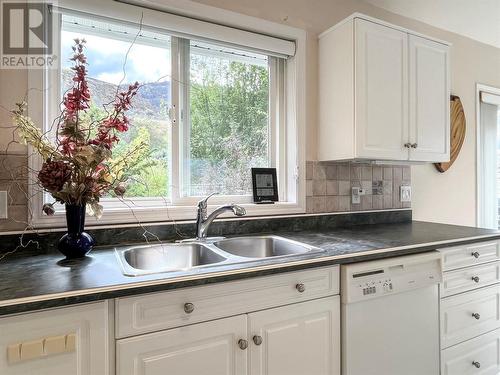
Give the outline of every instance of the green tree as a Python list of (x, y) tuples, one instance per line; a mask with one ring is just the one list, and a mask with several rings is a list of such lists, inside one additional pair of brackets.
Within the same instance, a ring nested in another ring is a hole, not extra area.
[(191, 193), (201, 195), (220, 189), (233, 194), (245, 194), (251, 190), (250, 177), (250, 167), (267, 166), (268, 145), (269, 79), (267, 67), (234, 61), (229, 62), (215, 58), (194, 56), (191, 62), (192, 76), (190, 108), (191, 122), (190, 146), (191, 160)]

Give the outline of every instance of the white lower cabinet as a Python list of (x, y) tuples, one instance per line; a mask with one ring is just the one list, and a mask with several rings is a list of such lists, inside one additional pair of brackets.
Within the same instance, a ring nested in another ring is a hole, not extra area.
[(442, 364), (441, 375), (496, 375), (500, 373), (500, 330), (496, 330), (478, 337), (461, 344), (443, 350), (442, 355)]
[[(216, 320), (144, 335), (118, 340), (116, 356), (117, 368), (117, 374), (124, 375), (198, 375), (202, 374), (225, 375), (247, 375), (247, 351), (240, 348), (242, 344), (248, 345), (247, 336), (247, 315), (240, 315), (233, 317)], [(239, 339), (245, 341), (239, 343)]]
[(107, 375), (113, 373), (112, 337), (110, 333), (108, 310), (108, 301), (91, 304), (0, 318), (0, 375)]
[(236, 316), (118, 340), (117, 345), (117, 374), (124, 375), (248, 375), (336, 375), (340, 373), (340, 304), (338, 296), (334, 296)]
[(448, 248), (440, 249), (443, 257), (443, 283), (440, 288), (441, 300), (440, 304), (441, 318), (441, 375), (495, 375), (500, 374), (500, 252), (500, 241), (491, 241)]
[(250, 375), (327, 375), (340, 373), (340, 296), (335, 296), (249, 314), (250, 356)]

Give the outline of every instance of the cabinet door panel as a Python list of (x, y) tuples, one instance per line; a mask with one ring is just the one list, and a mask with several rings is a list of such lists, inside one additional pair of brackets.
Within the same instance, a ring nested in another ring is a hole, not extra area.
[(125, 339), (117, 340), (117, 374), (124, 375), (193, 375), (206, 374), (229, 375), (245, 375), (247, 371), (247, 350), (239, 349), (238, 340), (247, 338), (246, 328), (247, 324), (246, 314), (234, 317), (172, 329), (165, 331)]
[[(0, 375), (67, 375), (71, 374), (84, 375), (105, 375), (110, 374), (111, 363), (109, 346), (111, 345), (109, 330), (107, 301), (74, 307), (70, 307), (1, 318), (0, 323)], [(7, 357), (8, 347), (14, 347), (20, 344), (29, 346), (38, 343), (38, 348), (44, 348), (35, 353), (31, 350), (26, 352), (31, 359), (22, 359), (15, 361)], [(74, 347), (70, 349), (64, 348), (68, 336), (74, 337)], [(57, 338), (63, 338), (60, 345), (54, 345)]]
[(408, 160), (408, 149), (404, 146), (408, 141), (408, 62), (407, 53), (408, 37), (406, 33), (371, 22), (359, 19), (355, 19), (356, 45), (356, 133), (357, 157), (373, 159)]
[(500, 287), (497, 285), (445, 298), (441, 300), (441, 346), (443, 349), (457, 344), (492, 330), (500, 328)]
[(449, 116), (450, 106), (449, 102), (450, 98), (448, 70), (448, 46), (417, 36), (409, 35), (409, 53), (410, 59), (409, 63), (410, 77), (410, 143), (415, 145), (410, 152), (410, 160), (439, 162), (444, 161), (449, 161), (450, 153), (450, 121)]
[[(340, 373), (340, 312), (339, 297), (335, 296), (258, 312), (249, 314), (250, 366), (252, 375), (331, 375)], [(258, 345), (251, 339), (255, 336), (262, 336), (262, 344)]]
[(500, 331), (496, 330), (442, 351), (441, 355), (442, 375), (498, 375), (500, 372)]

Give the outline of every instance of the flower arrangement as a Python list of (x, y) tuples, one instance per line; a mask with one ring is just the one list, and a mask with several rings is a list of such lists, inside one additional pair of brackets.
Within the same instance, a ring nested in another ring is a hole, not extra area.
[[(136, 145), (122, 156), (114, 159), (112, 149), (120, 140), (119, 135), (129, 130), (130, 122), (125, 113), (131, 108), (133, 99), (140, 87), (137, 82), (129, 86), (127, 90), (122, 92), (117, 91), (111, 110), (106, 112), (106, 117), (95, 121), (90, 120), (85, 114), (90, 107), (91, 96), (87, 80), (87, 61), (84, 51), (86, 40), (74, 39), (72, 59), (73, 86), (65, 93), (62, 104), (61, 114), (54, 123), (56, 125), (55, 134), (51, 132), (43, 133), (25, 113), (26, 103), (17, 103), (17, 109), (13, 112), (14, 118), (21, 140), (30, 145), (42, 158), (44, 162), (37, 174), (37, 183), (58, 202), (68, 205), (79, 206), (86, 205), (88, 213), (99, 218), (103, 210), (99, 202), (101, 197), (111, 192), (120, 198), (125, 192), (125, 170), (143, 157), (147, 146), (142, 144)], [(53, 204), (44, 204), (43, 211), (49, 215), (54, 213)]]

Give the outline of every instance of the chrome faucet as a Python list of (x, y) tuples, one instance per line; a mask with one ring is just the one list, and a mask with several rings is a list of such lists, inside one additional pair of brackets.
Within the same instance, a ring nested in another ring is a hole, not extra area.
[(243, 216), (246, 214), (246, 210), (242, 207), (234, 204), (224, 205), (217, 208), (209, 215), (207, 215), (207, 202), (209, 198), (218, 193), (213, 193), (209, 195), (209, 196), (198, 202), (198, 206), (196, 228), (196, 239), (200, 241), (206, 240), (208, 229), (213, 220), (217, 217), (223, 213), (228, 211), (232, 211), (235, 216)]

